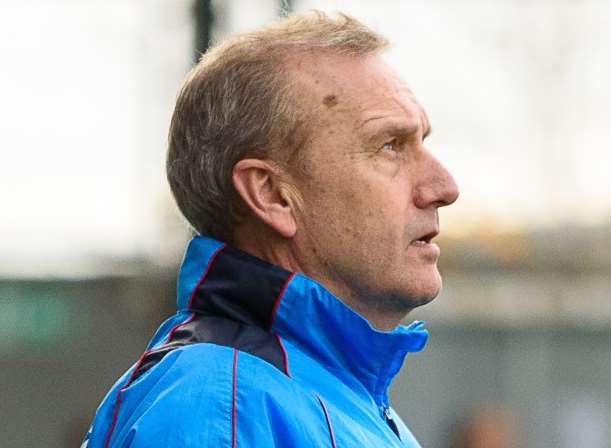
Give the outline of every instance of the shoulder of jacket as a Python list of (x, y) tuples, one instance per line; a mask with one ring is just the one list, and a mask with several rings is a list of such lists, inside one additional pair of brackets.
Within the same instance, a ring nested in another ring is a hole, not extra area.
[(255, 393), (259, 391), (272, 392), (276, 389), (281, 388), (292, 387), (290, 378), (283, 372), (268, 362), (258, 357), (231, 347), (210, 343), (196, 343), (180, 347), (167, 354), (159, 363), (136, 380), (133, 387), (139, 383), (148, 388), (161, 381), (179, 390), (183, 385), (189, 389), (189, 393), (208, 395), (220, 389), (212, 387), (216, 384), (226, 387), (232, 386), (233, 382), (239, 380), (241, 391)]
[[(289, 415), (291, 407), (300, 400), (295, 397), (293, 381), (271, 364), (255, 356), (229, 347), (207, 343), (198, 343), (179, 348), (167, 354), (159, 364), (144, 374), (122, 392), (122, 411), (132, 415), (127, 426), (119, 425), (115, 440), (120, 444), (128, 441), (135, 446), (167, 446), (178, 443), (184, 446), (198, 446), (204, 443), (226, 443), (231, 431), (227, 429), (231, 421), (232, 412), (236, 411), (241, 429), (257, 420), (257, 426), (267, 427), (282, 419), (276, 412)], [(275, 409), (273, 421), (267, 421), (268, 415), (263, 409)], [(249, 419), (244, 420), (244, 415), (250, 415)]]

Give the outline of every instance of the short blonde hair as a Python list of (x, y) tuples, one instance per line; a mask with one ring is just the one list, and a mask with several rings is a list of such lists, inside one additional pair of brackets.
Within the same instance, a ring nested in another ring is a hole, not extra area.
[(287, 61), (308, 53), (325, 52), (335, 54), (362, 56), (379, 51), (387, 45), (386, 39), (355, 19), (343, 14), (332, 17), (318, 10), (309, 13), (293, 14), (270, 25), (251, 32), (236, 35), (206, 52), (188, 76), (178, 96), (170, 127), (166, 166), (168, 181), (179, 209), (196, 232), (231, 243), (241, 202), (232, 184), (232, 172), (234, 164), (246, 157), (274, 157), (287, 161), (308, 142), (311, 120), (297, 98), (304, 95), (292, 87)]

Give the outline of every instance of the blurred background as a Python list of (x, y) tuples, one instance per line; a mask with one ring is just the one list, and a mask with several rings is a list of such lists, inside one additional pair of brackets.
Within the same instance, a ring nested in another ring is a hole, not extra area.
[(164, 174), (164, 155), (169, 121), (179, 85), (199, 53), (231, 33), (259, 26), (287, 12), (315, 8), (349, 13), (386, 35), (393, 45), (385, 56), (405, 78), (430, 114), (434, 130), (428, 145), (456, 176), (462, 193), (459, 203), (442, 211), (441, 265), (445, 280), (444, 292), (431, 304), (408, 317), (427, 320), (431, 335), (426, 351), (411, 356), (392, 389), (393, 404), (425, 447), (611, 447), (611, 82), (611, 2), (600, 0), (346, 0), (0, 0), (0, 49), (3, 59), (0, 75), (0, 127), (2, 154), (0, 169), (0, 446), (5, 447), (77, 447), (102, 397), (116, 378), (138, 358), (155, 328), (174, 309), (175, 277), (188, 231), (173, 205)]

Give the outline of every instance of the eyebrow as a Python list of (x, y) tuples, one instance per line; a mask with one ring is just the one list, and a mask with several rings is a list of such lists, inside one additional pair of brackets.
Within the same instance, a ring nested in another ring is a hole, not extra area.
[[(401, 122), (389, 122), (391, 123), (386, 123), (373, 132), (370, 138), (373, 139), (380, 135), (385, 133), (398, 134), (405, 136), (413, 134), (417, 132), (420, 126), (419, 125), (415, 126), (406, 125), (405, 123)], [(432, 128), (428, 122), (422, 124), (428, 125), (426, 129), (423, 134), (422, 139), (426, 139), (432, 132)], [(373, 117), (369, 119), (364, 121), (363, 124), (372, 121), (379, 119), (385, 118), (387, 117)]]

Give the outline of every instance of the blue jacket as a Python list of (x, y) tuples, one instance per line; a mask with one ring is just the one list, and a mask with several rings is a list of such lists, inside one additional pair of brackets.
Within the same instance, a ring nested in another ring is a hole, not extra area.
[(116, 382), (101, 404), (83, 444), (89, 448), (112, 447), (415, 447), (419, 445), (403, 422), (390, 407), (387, 392), (392, 379), (401, 367), (407, 353), (422, 350), (428, 335), (421, 321), (389, 332), (378, 331), (318, 283), (298, 273), (292, 273), (209, 238), (195, 237), (189, 244), (178, 279), (178, 312), (162, 324), (139, 360)]

